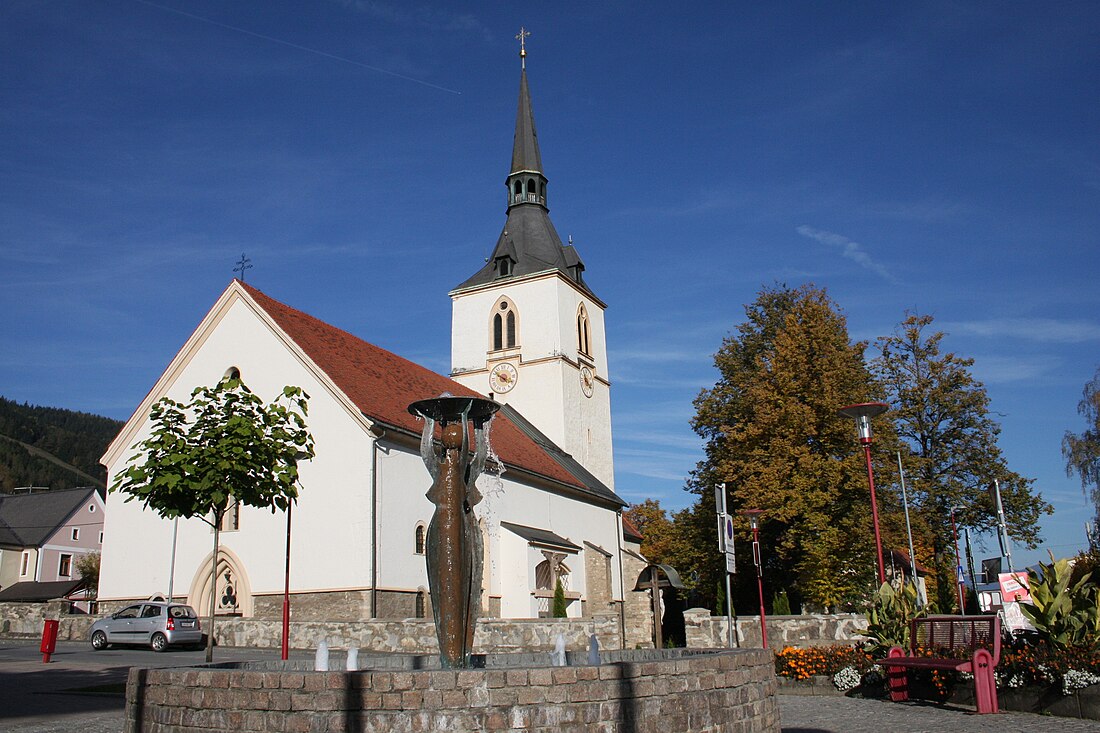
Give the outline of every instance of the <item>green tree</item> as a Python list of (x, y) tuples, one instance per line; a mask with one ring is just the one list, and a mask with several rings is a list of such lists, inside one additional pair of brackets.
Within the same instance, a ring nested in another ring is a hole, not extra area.
[[(749, 507), (765, 510), (760, 525), (765, 582), (792, 592), (794, 602), (833, 607), (858, 605), (874, 590), (875, 565), (866, 472), (851, 421), (837, 414), (838, 406), (870, 400), (878, 392), (862, 358), (865, 344), (850, 341), (844, 316), (823, 290), (808, 284), (796, 289), (780, 286), (762, 291), (746, 309), (747, 319), (724, 342), (714, 359), (721, 376), (713, 388), (703, 391), (695, 401), (696, 415), (691, 426), (706, 440), (706, 457), (693, 474), (688, 488), (701, 496), (694, 513), (697, 533), (705, 525), (714, 534), (712, 489), (719, 482), (726, 482), (732, 514)], [(884, 511), (897, 503), (891, 496), (889, 479), (878, 487)], [(876, 427), (877, 442), (892, 445), (892, 434), (887, 423)], [(739, 536), (748, 537), (748, 523), (742, 520)]]
[(1091, 547), (1095, 550), (1100, 549), (1100, 367), (1084, 388), (1082, 398), (1078, 405), (1078, 413), (1086, 419), (1087, 427), (1080, 435), (1067, 431), (1063, 439), (1062, 450), (1066, 465), (1067, 476), (1075, 473), (1080, 477), (1083, 490), (1087, 492), (1093, 502), (1095, 511), (1093, 529), (1089, 537)]
[(151, 436), (132, 447), (139, 452), (130, 459), (128, 468), (117, 477), (110, 490), (126, 494), (126, 502), (136, 500), (166, 519), (198, 517), (213, 528), (213, 555), (211, 565), (211, 592), (206, 660), (212, 662), (215, 604), (215, 579), (219, 550), (219, 534), (225, 514), (236, 504), (285, 511), (297, 497), (298, 463), (314, 456), (314, 441), (305, 424), (308, 396), (298, 387), (287, 386), (276, 400), (267, 405), (237, 378), (226, 378), (213, 387), (196, 387), (186, 405), (164, 397), (150, 408)]
[(79, 556), (75, 562), (76, 569), (80, 576), (86, 583), (87, 594), (91, 597), (96, 597), (98, 593), (98, 586), (100, 571), (100, 563), (101, 557), (99, 552), (91, 552)]
[(566, 600), (564, 588), (560, 578), (556, 580), (552, 604), (552, 618), (566, 618), (568, 614), (568, 604)]
[(994, 528), (997, 520), (987, 493), (996, 478), (1000, 480), (1004, 508), (1011, 535), (1031, 547), (1037, 545), (1040, 515), (1054, 510), (1033, 488), (1033, 481), (1009, 470), (997, 443), (1000, 427), (989, 415), (989, 398), (982, 383), (969, 373), (975, 360), (940, 351), (944, 332), (929, 332), (932, 316), (908, 314), (893, 335), (878, 339), (879, 356), (871, 363), (885, 390), (898, 436), (909, 446), (906, 469), (911, 499), (921, 516), (920, 526), (928, 532), (938, 576), (949, 581), (936, 583), (937, 600), (941, 609), (953, 606), (955, 569), (954, 546), (950, 516), (952, 507), (959, 507), (955, 514), (958, 525), (984, 532)]

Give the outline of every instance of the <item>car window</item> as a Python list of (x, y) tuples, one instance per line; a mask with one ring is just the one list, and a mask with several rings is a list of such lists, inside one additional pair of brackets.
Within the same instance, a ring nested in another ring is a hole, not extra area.
[(135, 606), (128, 607), (119, 612), (116, 617), (119, 618), (134, 618), (138, 617), (141, 606)]
[(174, 618), (194, 618), (196, 615), (194, 610), (188, 606), (171, 606), (168, 613)]
[(145, 618), (156, 617), (161, 615), (161, 607), (150, 605), (146, 605), (142, 613), (142, 617)]

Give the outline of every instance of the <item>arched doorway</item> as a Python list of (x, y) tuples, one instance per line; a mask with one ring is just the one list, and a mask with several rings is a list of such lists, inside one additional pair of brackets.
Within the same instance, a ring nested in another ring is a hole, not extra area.
[(242, 562), (231, 550), (223, 547), (219, 549), (219, 558), (213, 586), (211, 585), (210, 572), (212, 552), (207, 554), (196, 570), (188, 598), (190, 603), (202, 617), (209, 613), (212, 587), (216, 592), (215, 599), (215, 616), (240, 616), (249, 617), (253, 615), (253, 600), (250, 584)]

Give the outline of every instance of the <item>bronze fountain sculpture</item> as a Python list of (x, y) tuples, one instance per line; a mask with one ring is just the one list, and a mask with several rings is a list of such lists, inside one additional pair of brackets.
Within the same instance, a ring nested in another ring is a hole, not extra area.
[[(469, 667), (476, 621), (481, 605), (483, 549), (481, 533), (473, 508), (483, 499), (475, 484), (484, 469), (489, 449), (488, 431), (490, 420), (499, 407), (496, 402), (476, 397), (455, 397), (446, 394), (436, 398), (416, 401), (409, 405), (409, 412), (425, 420), (421, 440), (421, 456), (434, 482), (426, 495), (436, 508), (427, 531), (425, 550), (429, 588), (440, 651), (441, 664), (444, 669)], [(435, 444), (435, 426), (438, 421), (441, 428), (441, 450), (437, 452)], [(474, 453), (470, 452), (470, 425), (474, 433)]]

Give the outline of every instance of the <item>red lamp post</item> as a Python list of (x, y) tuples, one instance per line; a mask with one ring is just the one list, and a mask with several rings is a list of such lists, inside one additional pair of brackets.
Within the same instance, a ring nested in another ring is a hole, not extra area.
[(763, 649), (768, 647), (765, 606), (762, 582), (762, 567), (759, 537), (759, 517), (764, 511), (757, 509), (746, 509), (741, 512), (749, 518), (753, 536), (753, 561), (757, 572), (760, 609), (760, 619)]
[(859, 440), (864, 449), (869, 482), (872, 514), (878, 566), (878, 577), (880, 585), (886, 582), (877, 507), (871, 451), (872, 437), (871, 418), (888, 410), (889, 406), (885, 403), (879, 402), (853, 404), (839, 409), (839, 414), (856, 420)]
[(290, 584), (290, 571), (291, 519), (292, 504), (288, 504), (287, 509), (286, 547), (285, 566), (284, 593), (282, 611), (281, 659), (285, 661), (289, 655), (289, 638), (290, 604), (289, 590)]

